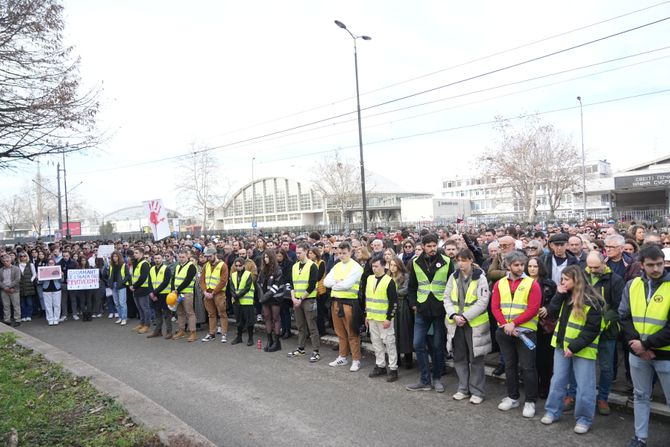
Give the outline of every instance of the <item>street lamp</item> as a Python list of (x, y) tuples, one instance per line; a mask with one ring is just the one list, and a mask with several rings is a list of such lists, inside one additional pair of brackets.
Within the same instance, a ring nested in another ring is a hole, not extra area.
[(252, 187), (252, 234), (256, 227), (257, 227), (255, 210), (255, 201), (256, 199), (255, 194), (255, 190), (254, 169), (255, 157), (252, 157), (251, 171)]
[(586, 186), (586, 175), (585, 160), (584, 137), (583, 107), (581, 97), (582, 96), (578, 96), (577, 99), (579, 101), (580, 107), (581, 134), (582, 163), (583, 197), (583, 219), (586, 220), (586, 193), (587, 195)]
[(362, 202), (363, 218), (363, 232), (367, 233), (367, 207), (366, 198), (365, 175), (363, 149), (362, 135), (361, 116), (359, 85), (358, 75), (357, 52), (356, 40), (360, 38), (364, 40), (371, 40), (371, 37), (365, 35), (359, 36), (354, 34), (348, 30), (345, 24), (335, 19), (334, 23), (339, 27), (347, 31), (353, 40), (354, 46), (355, 73), (356, 87), (357, 110), (359, 142), (359, 148), (361, 179)]

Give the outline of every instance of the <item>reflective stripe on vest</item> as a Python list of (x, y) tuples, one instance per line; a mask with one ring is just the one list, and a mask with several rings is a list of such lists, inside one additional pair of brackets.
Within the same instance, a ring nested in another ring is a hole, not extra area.
[[(635, 278), (632, 283), (629, 290), (631, 314), (634, 326), (643, 341), (645, 339), (664, 328), (668, 321), (668, 316), (670, 309), (670, 282), (663, 282), (653, 295), (648, 304), (644, 288), (644, 283), (642, 278)], [(653, 349), (657, 350), (670, 351), (670, 344), (662, 347)]]
[[(238, 284), (238, 272), (234, 272), (231, 278), (233, 285), (235, 294), (247, 283), (248, 278), (250, 278), (251, 274), (248, 270), (244, 270), (242, 277)], [(242, 297), (238, 298), (238, 303), (241, 305), (254, 305), (254, 294), (255, 288), (252, 280), (251, 282), (251, 286), (248, 292)]]
[[(590, 306), (584, 304), (583, 314), (582, 318), (577, 318), (572, 311), (567, 323), (562, 346), (558, 346), (559, 349), (567, 349), (569, 344), (573, 342), (578, 338), (582, 331), (586, 321), (586, 317), (590, 309)], [(600, 333), (593, 342), (578, 352), (573, 352), (573, 355), (587, 359), (594, 360), (597, 358), (599, 338)], [(555, 348), (557, 347), (557, 335), (560, 329), (561, 323), (561, 318), (560, 315), (551, 340), (551, 346)], [(562, 316), (564, 308), (562, 304), (560, 313)], [(604, 325), (601, 317), (601, 319), (601, 331)]]
[(417, 295), (417, 303), (424, 303), (431, 292), (437, 300), (441, 302), (443, 301), (445, 291), (448, 278), (448, 273), (451, 260), (444, 255), (440, 255), (444, 262), (435, 273), (432, 281), (430, 281), (425, 273), (417, 263), (418, 258), (416, 258), (412, 261), (414, 272), (415, 272), (418, 284)]
[[(221, 279), (221, 271), (223, 266), (223, 262), (219, 261), (216, 265), (212, 271), (211, 263), (207, 262), (205, 266), (205, 282), (207, 290), (212, 290), (220, 283)], [(225, 290), (225, 287), (221, 290)]]
[[(478, 298), (476, 294), (477, 284), (477, 280), (471, 280), (467, 290), (466, 295), (461, 313), (465, 312), (477, 302)], [(489, 322), (488, 314), (486, 311), (473, 319), (468, 321), (469, 327), (478, 327)], [(457, 282), (453, 275), (450, 280), (452, 281), (451, 300), (452, 304), (458, 309), (459, 306)], [(455, 323), (450, 318), (448, 322)]]
[[(498, 288), (500, 295), (500, 304), (501, 310), (507, 322), (511, 322), (523, 313), (528, 307), (528, 299), (534, 281), (532, 277), (524, 277), (513, 295), (511, 291), (508, 278), (506, 277), (498, 281)], [(531, 320), (519, 325), (523, 327), (537, 332), (538, 322), (537, 314)]]
[[(306, 261), (301, 270), (299, 261), (294, 264), (292, 270), (293, 287), (295, 292), (295, 297), (300, 300), (302, 296), (306, 291), (308, 287), (311, 267), (314, 263), (311, 259)], [(313, 291), (310, 292), (307, 298), (315, 298), (317, 294), (316, 286)]]
[(387, 296), (388, 286), (392, 279), (387, 273), (378, 281), (376, 275), (370, 275), (367, 280), (366, 287), (366, 315), (369, 320), (381, 321), (385, 321), (386, 319), (388, 308), (388, 294)]
[[(125, 263), (121, 263), (120, 266), (121, 267), (120, 272), (120, 279), (123, 283), (124, 280), (127, 275), (127, 267)], [(109, 274), (109, 278), (110, 282), (112, 280), (113, 270), (114, 266), (110, 263)]]
[[(155, 265), (150, 271), (150, 276), (152, 285), (154, 288), (154, 290), (163, 283), (166, 269), (168, 268), (164, 265), (161, 265), (157, 272)], [(156, 293), (161, 293), (167, 290), (167, 286), (159, 291), (156, 291)]]
[[(175, 289), (182, 285), (186, 278), (188, 270), (192, 264), (190, 261), (182, 266), (178, 264), (175, 269), (175, 282), (174, 280)], [(193, 293), (194, 290), (195, 278), (193, 278), (190, 283), (180, 293)]]
[[(357, 262), (353, 260), (349, 260), (346, 264), (342, 262), (335, 264), (332, 270), (334, 279), (337, 280), (345, 280), (350, 274), (352, 269), (357, 268), (362, 275), (362, 270)], [(332, 290), (331, 297), (341, 299), (357, 299), (358, 297), (359, 285), (360, 275), (359, 278), (349, 290)]]
[[(132, 284), (135, 284), (139, 279), (142, 265), (144, 264), (148, 265), (147, 261), (143, 259), (135, 266), (134, 267), (132, 273)], [(145, 288), (149, 287), (149, 278), (147, 277), (143, 283), (137, 286), (139, 288)]]

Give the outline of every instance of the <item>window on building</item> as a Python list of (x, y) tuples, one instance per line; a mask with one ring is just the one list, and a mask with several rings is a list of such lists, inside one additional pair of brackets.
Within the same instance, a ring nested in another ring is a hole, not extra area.
[(311, 203), (310, 194), (308, 193), (306, 194), (301, 194), (300, 197), (300, 209), (303, 210), (309, 210), (313, 207), (311, 207)]

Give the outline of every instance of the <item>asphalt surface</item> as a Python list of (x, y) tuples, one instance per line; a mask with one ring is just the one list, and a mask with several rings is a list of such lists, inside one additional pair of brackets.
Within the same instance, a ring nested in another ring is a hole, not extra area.
[[(355, 445), (368, 446), (447, 445), (470, 446), (506, 445), (523, 446), (624, 446), (633, 434), (633, 414), (628, 411), (615, 411), (608, 417), (597, 417), (589, 434), (577, 435), (572, 432), (574, 421), (570, 414), (551, 426), (541, 425), (543, 402), (538, 402), (536, 416), (529, 420), (521, 417), (521, 408), (500, 412), (496, 406), (505, 395), (503, 382), (492, 378), (487, 380), (487, 399), (479, 406), (452, 400), (451, 396), (456, 390), (456, 379), (453, 371), (443, 378), (446, 393), (405, 391), (405, 385), (417, 381), (419, 371), (399, 369), (400, 381), (388, 384), (384, 378), (370, 379), (367, 374), (374, 365), (373, 357), (364, 357), (361, 371), (352, 374), (347, 367), (332, 368), (327, 364), (338, 355), (330, 346), (321, 346), (322, 361), (311, 365), (306, 357), (290, 359), (286, 354), (297, 346), (295, 337), (283, 344), (281, 352), (267, 353), (245, 343), (234, 346), (217, 341), (188, 343), (184, 340), (148, 339), (131, 331), (134, 321), (122, 328), (105, 318), (93, 322), (69, 321), (51, 328), (42, 320), (24, 324), (18, 329), (62, 349), (133, 387), (169, 410), (219, 446), (300, 446), (307, 445), (332, 446)], [(670, 445), (670, 420), (653, 418), (650, 427), (649, 447)], [(256, 332), (254, 342), (262, 335)], [(235, 336), (231, 328), (229, 340)], [(199, 338), (207, 333), (199, 330)]]

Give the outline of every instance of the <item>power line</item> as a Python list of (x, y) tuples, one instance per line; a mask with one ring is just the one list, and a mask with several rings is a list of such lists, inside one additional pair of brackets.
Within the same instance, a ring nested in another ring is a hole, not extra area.
[[(483, 56), (425, 74), (377, 88), (372, 90), (361, 93), (362, 96), (384, 90), (438, 74), (498, 56), (554, 39), (622, 18), (642, 12), (670, 3), (670, 0), (658, 3), (639, 9), (625, 13), (596, 22), (543, 38), (531, 42)], [(355, 97), (350, 97), (339, 100), (330, 103), (317, 106), (276, 118), (224, 133), (218, 135), (223, 136), (228, 135), (297, 116), (351, 100)]]
[[(501, 72), (514, 68), (561, 54), (615, 37), (651, 26), (669, 20), (670, 16), (598, 38), (589, 41), (512, 64), (435, 87), (366, 107), (360, 110), (369, 110), (393, 103), (425, 94)], [(150, 160), (126, 165), (119, 167), (111, 167), (89, 172), (102, 172), (151, 164), (161, 161), (177, 160), (195, 154), (235, 146), (246, 143), (263, 139), (295, 130), (301, 129), (335, 119), (350, 115), (357, 112), (353, 111), (325, 118), (279, 130), (221, 145), (207, 147), (194, 151), (190, 154), (182, 154), (157, 160)]]
[[(489, 120), (489, 121), (467, 124), (459, 126), (439, 129), (396, 137), (379, 140), (366, 143), (367, 146), (396, 141), (447, 132), (461, 130), (495, 124), (498, 120)], [(263, 164), (299, 158), (304, 158), (349, 149), (358, 148), (358, 144), (347, 146), (312, 152), (305, 154), (299, 154), (291, 156), (278, 158), (260, 162), (257, 164)], [(670, 88), (617, 98), (613, 98), (583, 105), (583, 107), (591, 107), (604, 104), (629, 100), (637, 98), (666, 93), (670, 93)], [(526, 115), (508, 118), (503, 118), (510, 121), (523, 119), (529, 116), (541, 116), (566, 111), (578, 109), (580, 106), (569, 106)]]

